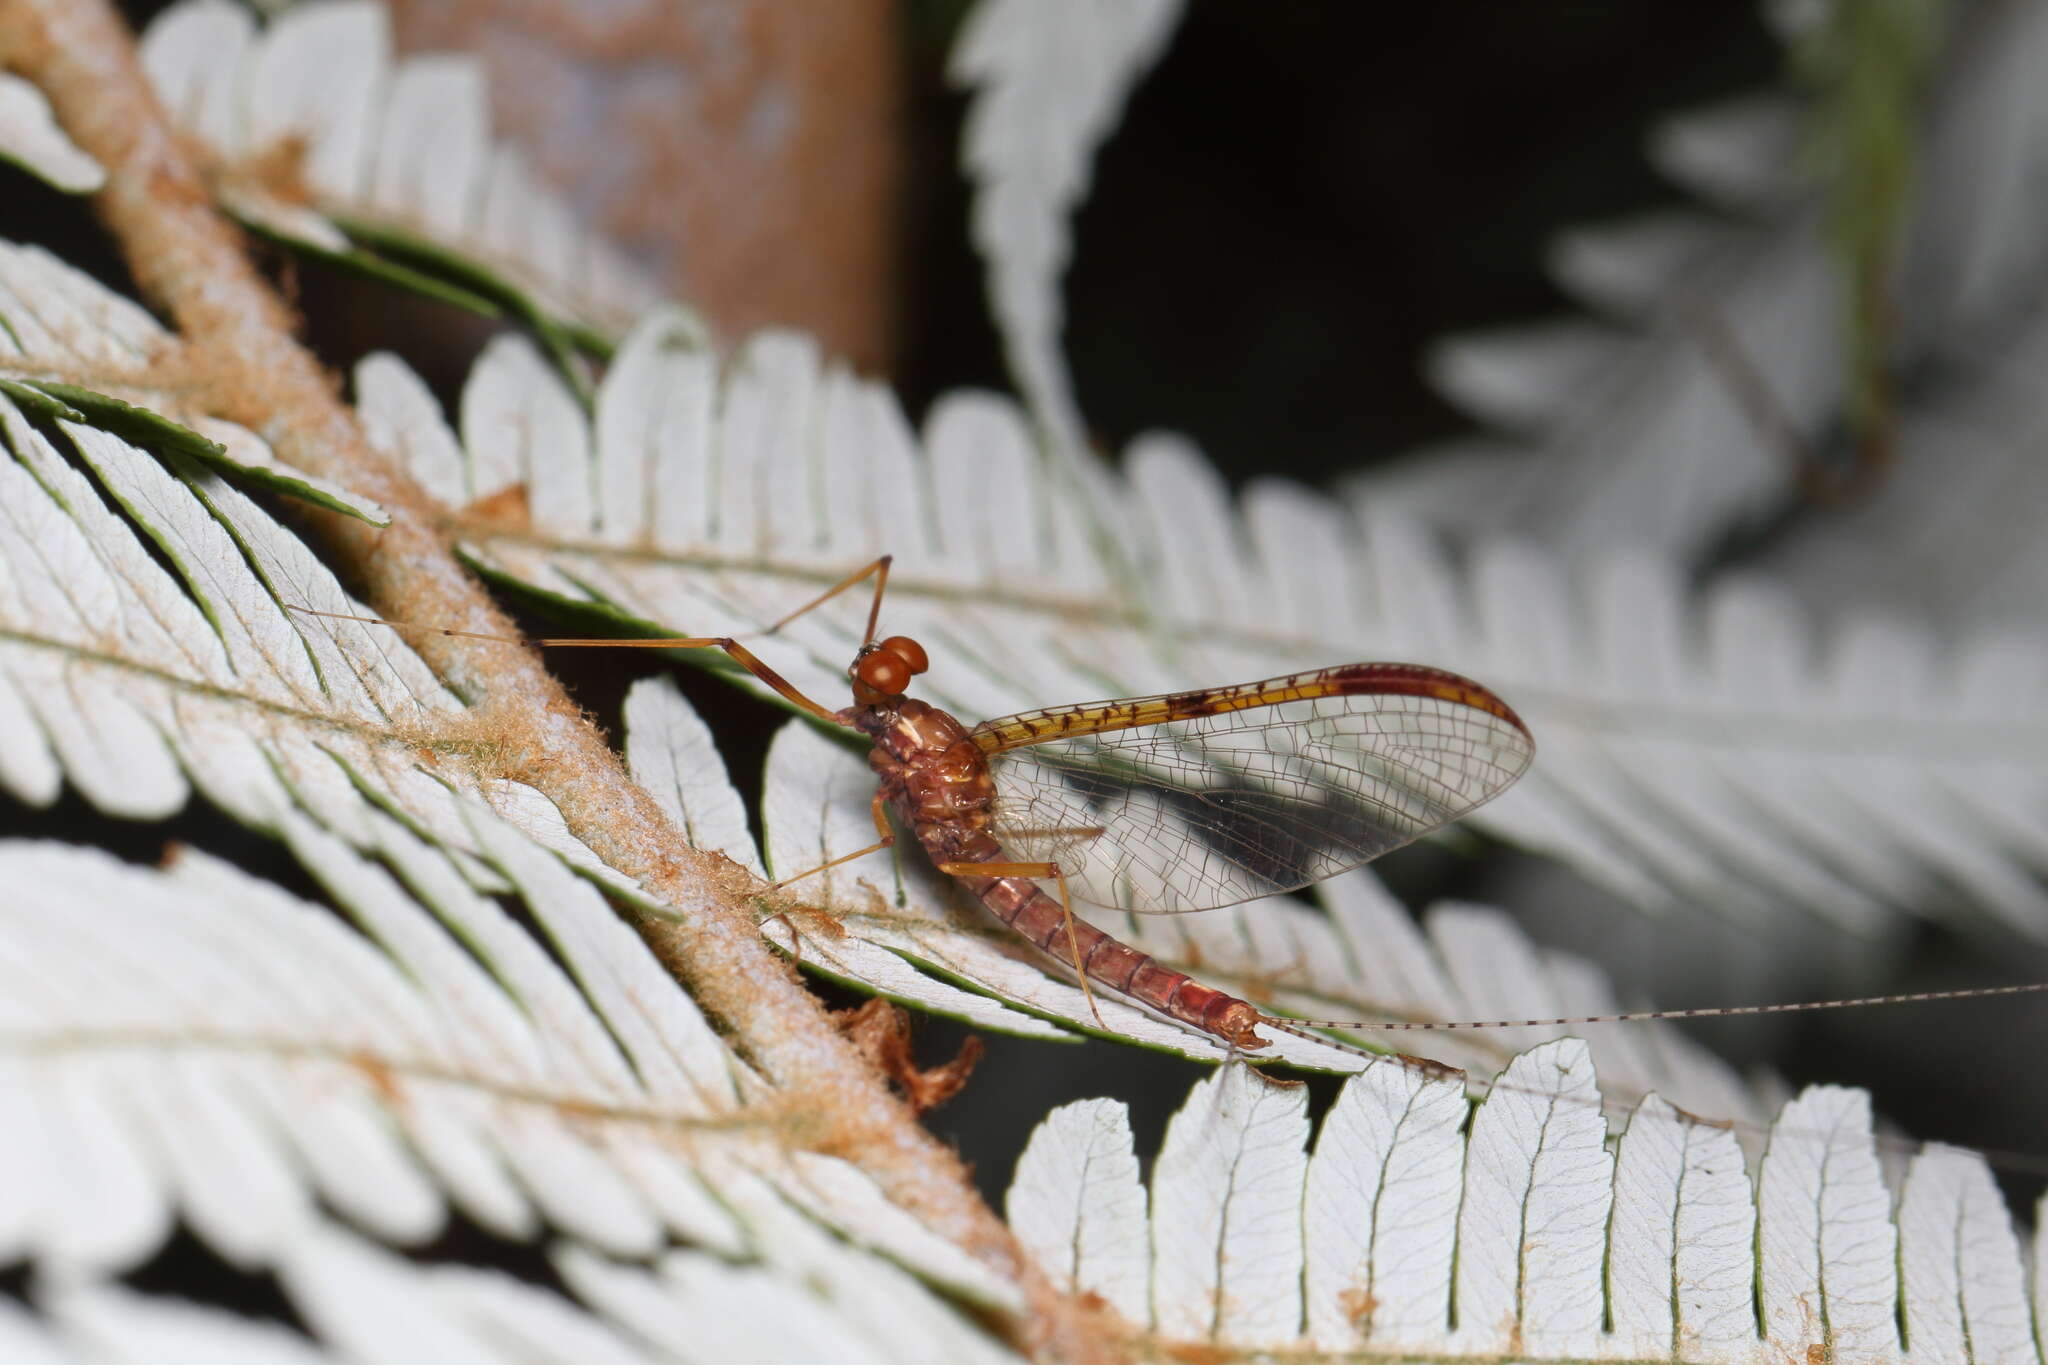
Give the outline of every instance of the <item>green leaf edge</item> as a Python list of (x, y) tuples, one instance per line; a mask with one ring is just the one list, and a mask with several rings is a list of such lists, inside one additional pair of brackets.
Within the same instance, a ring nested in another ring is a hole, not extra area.
[(137, 445), (170, 451), (192, 458), (229, 477), (354, 518), (379, 529), (390, 525), (390, 516), (370, 500), (341, 497), (291, 474), (233, 460), (224, 446), (156, 412), (86, 388), (52, 380), (34, 380), (8, 386), (7, 393), (21, 386), (40, 391), (46, 401), (37, 408), (50, 416), (93, 426)]
[(348, 236), (370, 246), (400, 268), (417, 272), (426, 278), (447, 281), (449, 287), (487, 301), (534, 333), (552, 362), (586, 406), (594, 400), (591, 379), (579, 359), (584, 355), (608, 362), (617, 350), (615, 341), (582, 324), (554, 317), (525, 291), (488, 266), (403, 229), (343, 215), (330, 215), (331, 221)]

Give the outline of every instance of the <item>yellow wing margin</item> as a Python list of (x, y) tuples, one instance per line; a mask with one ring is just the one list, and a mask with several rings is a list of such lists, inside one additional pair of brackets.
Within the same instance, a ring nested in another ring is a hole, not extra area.
[(1482, 685), (1453, 673), (1424, 665), (1367, 663), (1337, 666), (1263, 681), (1138, 698), (1074, 704), (1027, 712), (983, 722), (970, 735), (985, 756), (1063, 738), (1137, 728), (1168, 722), (1324, 697), (1363, 694), (1426, 696), (1486, 712), (1512, 724), (1528, 737), (1528, 728), (1506, 703)]

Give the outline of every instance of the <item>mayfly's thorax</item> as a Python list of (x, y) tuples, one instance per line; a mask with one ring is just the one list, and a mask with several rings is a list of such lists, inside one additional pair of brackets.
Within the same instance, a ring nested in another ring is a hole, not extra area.
[(940, 861), (981, 860), (996, 856), (997, 846), (988, 833), (995, 791), (985, 758), (957, 718), (924, 702), (905, 699), (890, 712), (871, 711), (861, 728), (875, 739), (869, 762), (881, 781), (884, 796), (914, 828), (920, 840)]

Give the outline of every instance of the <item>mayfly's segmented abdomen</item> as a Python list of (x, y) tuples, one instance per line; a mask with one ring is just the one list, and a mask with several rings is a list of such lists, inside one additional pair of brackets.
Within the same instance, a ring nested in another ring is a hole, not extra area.
[(1200, 984), (1075, 916), (1070, 939), (1067, 916), (1061, 905), (1027, 878), (975, 878), (962, 878), (1000, 919), (1054, 959), (1071, 965), (1077, 956), (1088, 978), (1177, 1020), (1245, 1049), (1265, 1047), (1267, 1041), (1255, 1032), (1260, 1013), (1252, 1004)]

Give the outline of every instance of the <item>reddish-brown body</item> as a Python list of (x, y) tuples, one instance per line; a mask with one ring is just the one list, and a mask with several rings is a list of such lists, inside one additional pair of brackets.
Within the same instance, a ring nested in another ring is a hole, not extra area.
[[(879, 778), (881, 795), (910, 827), (933, 861), (942, 865), (1005, 861), (1004, 849), (990, 831), (995, 790), (985, 754), (955, 717), (922, 701), (897, 697), (842, 713), (853, 727), (875, 740), (869, 762)], [(960, 875), (959, 880), (1002, 921), (1059, 962), (1078, 962), (1089, 978), (1169, 1016), (1244, 1048), (1263, 1047), (1267, 1041), (1254, 1031), (1261, 1014), (1252, 1004), (1202, 985), (1075, 917), (1028, 877)]]

